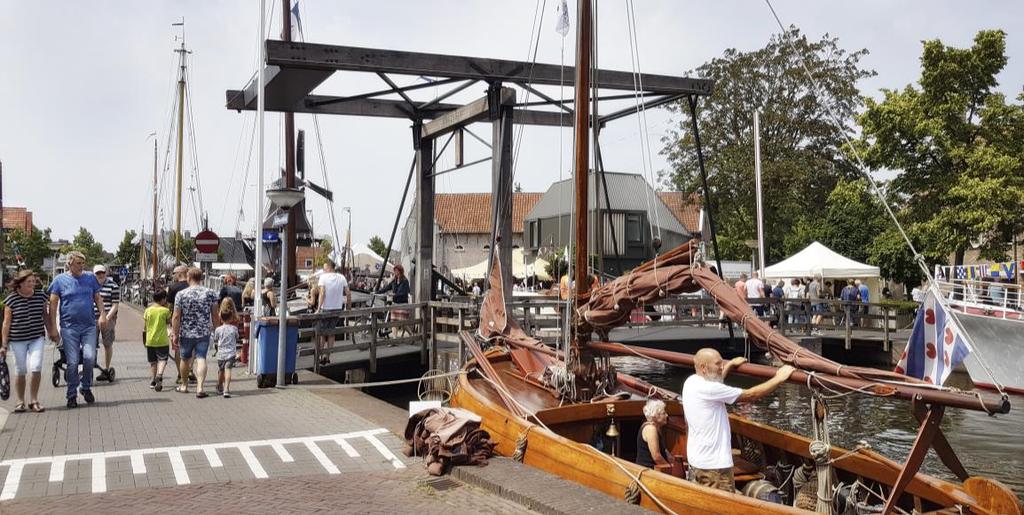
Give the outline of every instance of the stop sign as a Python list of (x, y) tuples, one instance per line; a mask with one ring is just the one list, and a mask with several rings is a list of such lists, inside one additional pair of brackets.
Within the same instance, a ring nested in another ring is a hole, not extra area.
[(213, 232), (205, 229), (197, 234), (194, 241), (196, 249), (200, 252), (205, 253), (214, 253), (218, 251), (219, 245), (219, 237)]

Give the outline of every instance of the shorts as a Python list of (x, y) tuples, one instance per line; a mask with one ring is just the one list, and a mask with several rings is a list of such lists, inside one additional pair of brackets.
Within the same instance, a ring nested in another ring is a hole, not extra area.
[(205, 360), (209, 351), (210, 337), (196, 338), (190, 338), (184, 337), (180, 339), (180, 359), (190, 359), (194, 357)]
[(169, 358), (169, 346), (151, 347), (147, 346), (146, 349), (148, 362), (152, 364), (159, 362), (166, 362)]
[(45, 337), (39, 337), (33, 340), (13, 341), (10, 342), (10, 349), (13, 350), (15, 357), (15, 371), (16, 375), (24, 376), (29, 372), (37, 373), (41, 372), (45, 343)]
[(97, 322), (98, 338), (98, 344), (102, 343), (103, 347), (109, 347), (115, 342), (115, 337), (116, 319), (112, 320), (108, 320), (107, 329), (99, 332), (99, 326)]
[(320, 318), (317, 323), (317, 329), (320, 331), (330, 331), (338, 327), (341, 320), (340, 315), (343, 310), (341, 309), (325, 309), (319, 313), (324, 316), (324, 318)]
[(732, 468), (712, 469), (701, 469), (692, 467), (693, 481), (701, 485), (729, 492), (735, 492), (735, 486), (733, 472)]
[(223, 370), (228, 369), (234, 367), (236, 360), (236, 356), (231, 356), (233, 357), (222, 359), (217, 360), (219, 370)]

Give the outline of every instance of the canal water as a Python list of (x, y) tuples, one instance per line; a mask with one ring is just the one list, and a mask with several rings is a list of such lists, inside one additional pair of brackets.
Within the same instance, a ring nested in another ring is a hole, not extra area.
[[(990, 416), (982, 412), (951, 408), (946, 410), (942, 425), (943, 431), (969, 473), (999, 480), (1008, 486), (1024, 501), (1024, 396), (1011, 396), (1011, 413), (1003, 415)], [(915, 438), (918, 425), (912, 414), (910, 402), (855, 394), (829, 401), (830, 413), (829, 434), (832, 444), (850, 449), (863, 439), (876, 451), (898, 462), (904, 461)], [(783, 385), (772, 395), (756, 403), (737, 404), (732, 410), (754, 420), (806, 436), (811, 433), (810, 392), (806, 387), (788, 383)], [(684, 380), (693, 373), (692, 369), (676, 367), (636, 357), (612, 358), (618, 370), (677, 393), (681, 391)], [(947, 479), (957, 480), (939, 460), (934, 451), (930, 451), (923, 468), (926, 473)], [(971, 389), (970, 378), (963, 374), (953, 374), (947, 385)], [(739, 387), (747, 387), (758, 383), (755, 379), (737, 376), (726, 379), (726, 383)]]

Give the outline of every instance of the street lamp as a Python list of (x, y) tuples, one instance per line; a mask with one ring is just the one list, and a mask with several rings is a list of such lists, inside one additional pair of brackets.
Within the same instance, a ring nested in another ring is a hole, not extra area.
[(281, 273), (280, 296), (278, 304), (279, 318), (278, 336), (277, 375), (276, 386), (282, 388), (285, 384), (285, 378), (287, 330), (287, 288), (288, 278), (287, 274), (288, 262), (287, 229), (289, 210), (294, 206), (302, 201), (304, 197), (304, 190), (297, 188), (276, 188), (267, 190), (266, 194), (271, 203), (281, 208), (283, 217), (280, 215), (274, 219), (274, 225), (280, 228), (281, 236)]

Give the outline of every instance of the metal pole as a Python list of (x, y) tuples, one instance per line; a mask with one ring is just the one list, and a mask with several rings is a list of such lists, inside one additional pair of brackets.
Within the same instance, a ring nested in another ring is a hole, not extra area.
[[(288, 252), (287, 245), (283, 244), (287, 235), (287, 223), (282, 228), (281, 241), (282, 239), (281, 252), (281, 268), (280, 295), (278, 301), (278, 342), (277, 365), (277, 377), (276, 386), (282, 389), (285, 385), (285, 374), (287, 335), (287, 295), (288, 273)], [(282, 209), (286, 217), (290, 217), (290, 209)]]
[(758, 261), (757, 261), (759, 273), (763, 276), (765, 267), (763, 211), (762, 186), (762, 178), (760, 144), (759, 111), (754, 111), (754, 149), (756, 197), (757, 234), (758, 244)]
[[(158, 264), (159, 260), (158, 255), (158, 226), (157, 228), (158, 212), (157, 204), (158, 202), (158, 175), (157, 171), (158, 159), (158, 144), (156, 136), (154, 134), (154, 151), (153, 174), (153, 206), (152, 261), (152, 280), (155, 284), (158, 272)], [(143, 255), (145, 252), (145, 246), (143, 243)]]
[(265, 0), (260, 0), (260, 24), (258, 32), (259, 61), (257, 67), (258, 94), (257, 99), (258, 136), (257, 169), (257, 190), (255, 195), (254, 246), (255, 250), (254, 265), (255, 288), (254, 295), (254, 309), (251, 319), (249, 373), (256, 371), (260, 354), (256, 340), (258, 318), (262, 311), (262, 295), (258, 293), (262, 287), (263, 276), (262, 271), (263, 249), (262, 237), (264, 182), (264, 123), (265, 103), (264, 70), (266, 59), (265, 40), (264, 33), (266, 12), (265, 5)]
[[(283, 171), (285, 188), (296, 188), (295, 136), (294, 119), (294, 112), (288, 111), (284, 113), (284, 130), (285, 170)], [(292, 41), (291, 15), (291, 1), (281, 1), (282, 24), (282, 40), (286, 42)], [(294, 257), (296, 255), (297, 219), (289, 216), (288, 223), (287, 237), (281, 244), (286, 247), (289, 254)], [(290, 281), (297, 278), (295, 266), (295, 259), (291, 259), (283, 274)]]

